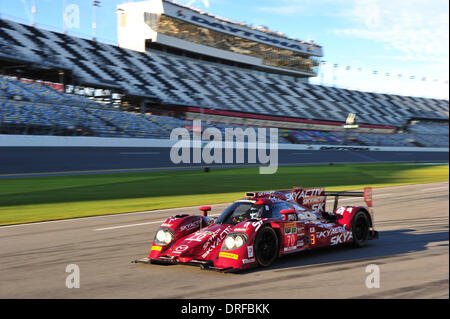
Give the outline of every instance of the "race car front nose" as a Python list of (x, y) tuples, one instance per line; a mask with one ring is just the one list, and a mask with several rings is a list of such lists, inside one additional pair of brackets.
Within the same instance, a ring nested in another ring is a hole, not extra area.
[(173, 256), (160, 256), (157, 258), (150, 259), (150, 262), (153, 264), (177, 264), (178, 262), (178, 258)]

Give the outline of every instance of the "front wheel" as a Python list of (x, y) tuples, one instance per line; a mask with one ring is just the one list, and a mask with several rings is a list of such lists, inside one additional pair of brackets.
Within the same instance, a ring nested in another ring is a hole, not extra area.
[(358, 211), (353, 218), (352, 228), (353, 242), (353, 246), (356, 247), (363, 247), (366, 245), (369, 238), (370, 230), (370, 223), (366, 213), (362, 211)]
[(274, 262), (278, 255), (278, 238), (274, 230), (270, 227), (266, 227), (261, 229), (256, 236), (255, 241), (255, 257), (259, 265), (263, 267), (268, 267)]

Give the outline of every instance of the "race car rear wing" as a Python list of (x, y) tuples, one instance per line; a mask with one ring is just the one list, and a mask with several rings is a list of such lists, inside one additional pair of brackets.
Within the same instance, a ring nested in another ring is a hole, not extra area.
[(339, 196), (340, 197), (363, 197), (366, 204), (370, 209), (373, 205), (372, 194), (372, 188), (370, 187), (366, 187), (363, 192), (344, 191), (336, 192), (325, 192), (325, 196), (333, 196), (335, 197), (334, 202), (333, 213), (338, 207)]
[(284, 200), (293, 200), (297, 203), (303, 206), (308, 207), (315, 211), (320, 213), (325, 211), (326, 197), (331, 196), (335, 196), (334, 207), (333, 212), (337, 209), (339, 197), (363, 197), (366, 204), (370, 209), (373, 205), (372, 198), (372, 187), (366, 187), (363, 192), (346, 191), (334, 192), (329, 192), (325, 191), (325, 188), (311, 188), (293, 187), (292, 191), (285, 190), (285, 191), (255, 192), (249, 192), (245, 195), (252, 198), (259, 197), (275, 197)]

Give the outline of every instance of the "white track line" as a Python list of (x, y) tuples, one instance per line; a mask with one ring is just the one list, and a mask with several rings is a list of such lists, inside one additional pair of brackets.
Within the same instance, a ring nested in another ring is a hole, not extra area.
[[(84, 220), (93, 219), (124, 216), (131, 215), (135, 215), (153, 213), (163, 212), (178, 209), (185, 209), (190, 208), (195, 209), (202, 205), (197, 206), (193, 206), (183, 207), (172, 208), (153, 210), (133, 212), (102, 215), (94, 216), (79, 217), (67, 219), (55, 220), (46, 221), (38, 222), (33, 222), (20, 224), (8, 225), (0, 226), (0, 230), (6, 228), (37, 225), (55, 223), (68, 222)], [(219, 203), (215, 205), (220, 205)]]
[(144, 223), (132, 224), (117, 226), (109, 227), (94, 229), (96, 231), (110, 230), (114, 229), (118, 229), (132, 227), (145, 225), (154, 224), (159, 224), (165, 221), (163, 219), (162, 221), (146, 222)]
[(449, 186), (445, 186), (447, 187), (441, 187), (429, 188), (424, 191), (427, 191), (433, 190), (444, 189), (449, 189)]
[[(160, 220), (162, 221), (144, 222), (145, 223), (132, 224), (116, 226), (102, 228), (94, 229), (94, 231), (99, 231), (116, 229), (127, 228), (132, 227), (145, 225), (152, 224), (162, 223), (166, 220)], [(218, 216), (221, 214), (215, 214), (213, 215), (208, 215), (211, 216)]]

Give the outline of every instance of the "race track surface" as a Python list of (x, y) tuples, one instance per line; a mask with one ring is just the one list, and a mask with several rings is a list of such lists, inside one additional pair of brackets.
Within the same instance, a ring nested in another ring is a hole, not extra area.
[[(381, 239), (369, 242), (367, 247), (360, 249), (338, 247), (300, 253), (279, 259), (272, 267), (231, 274), (204, 271), (192, 266), (169, 266), (132, 264), (131, 261), (148, 255), (154, 234), (162, 220), (177, 213), (199, 213), (196, 208), (175, 209), (22, 225), (0, 227), (0, 298), (449, 298), (449, 186), (447, 182), (374, 189), (375, 223)], [(81, 286), (78, 290), (65, 288), (67, 264), (77, 264), (80, 268)], [(380, 266), (380, 288), (367, 288), (365, 284), (367, 275), (366, 268), (370, 263)], [(226, 205), (213, 205), (212, 215), (219, 214)], [(340, 202), (344, 204), (358, 204), (358, 200), (351, 199)]]

